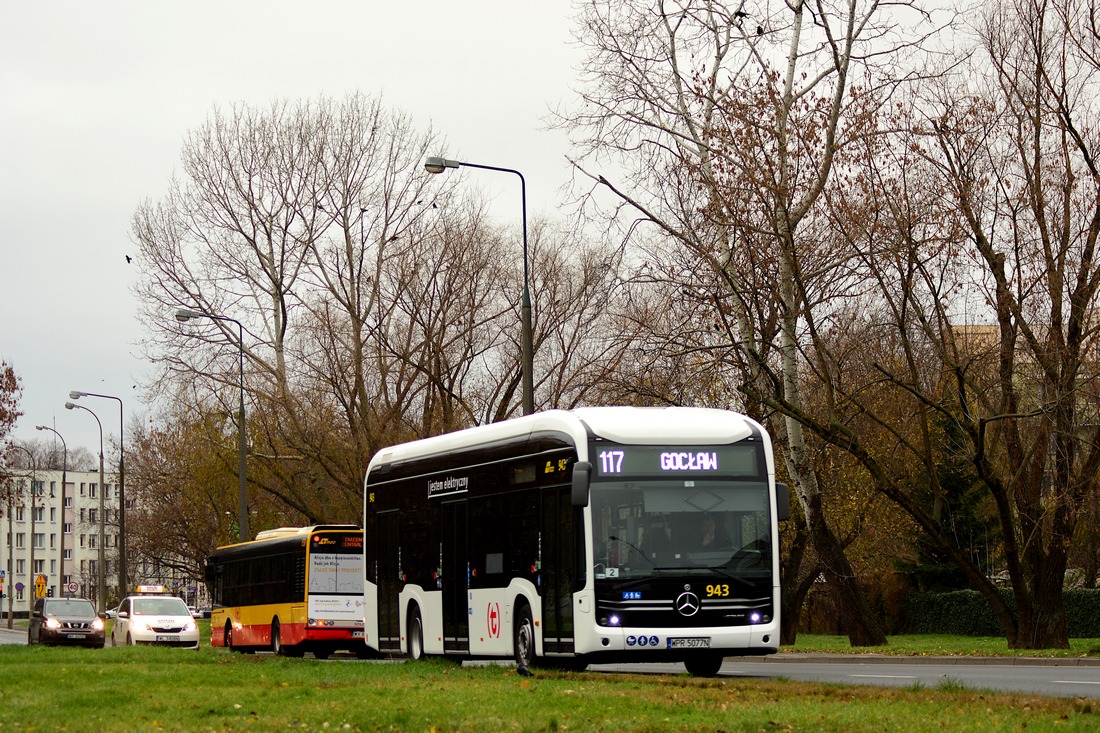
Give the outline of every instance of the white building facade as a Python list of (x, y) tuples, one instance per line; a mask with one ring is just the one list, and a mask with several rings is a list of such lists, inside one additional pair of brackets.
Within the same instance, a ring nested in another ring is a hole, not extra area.
[(120, 506), (117, 474), (104, 474), (102, 486), (99, 471), (65, 471), (62, 487), (62, 470), (36, 470), (13, 469), (11, 477), (0, 482), (0, 568), (4, 568), (2, 609), (5, 617), (26, 615), (35, 598), (36, 585), (44, 586), (45, 595), (85, 597), (95, 602), (98, 608), (106, 608), (99, 601), (101, 572), (106, 592), (103, 603), (119, 597), (118, 587)]

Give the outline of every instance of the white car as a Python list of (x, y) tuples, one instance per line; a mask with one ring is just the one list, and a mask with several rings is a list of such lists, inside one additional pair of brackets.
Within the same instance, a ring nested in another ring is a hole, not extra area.
[(125, 598), (119, 606), (111, 636), (112, 645), (154, 644), (199, 649), (199, 631), (192, 615), (181, 598), (164, 595), (136, 595)]

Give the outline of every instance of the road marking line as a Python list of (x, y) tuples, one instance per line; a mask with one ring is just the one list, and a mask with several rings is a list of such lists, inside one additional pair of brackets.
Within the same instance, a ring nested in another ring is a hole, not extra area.
[(1067, 680), (1054, 680), (1051, 682), (1059, 684), (1070, 684), (1093, 685), (1100, 685), (1100, 681), (1089, 681)]
[(902, 675), (880, 675), (858, 674), (848, 675), (850, 677), (882, 679), (918, 679), (914, 676)]

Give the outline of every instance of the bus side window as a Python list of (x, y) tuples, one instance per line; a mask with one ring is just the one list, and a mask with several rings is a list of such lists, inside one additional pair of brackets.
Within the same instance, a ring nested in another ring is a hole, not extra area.
[(508, 538), (508, 554), (505, 571), (516, 577), (528, 576), (532, 574), (538, 559), (533, 548), (538, 548), (539, 522), (539, 495), (537, 490), (533, 488), (516, 491), (509, 495), (508, 500), (509, 511), (502, 524), (503, 532)]

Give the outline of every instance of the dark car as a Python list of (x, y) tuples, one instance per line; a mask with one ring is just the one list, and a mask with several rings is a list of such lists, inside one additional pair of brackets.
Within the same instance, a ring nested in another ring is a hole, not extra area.
[(97, 615), (94, 605), (89, 600), (81, 598), (41, 598), (36, 600), (32, 610), (28, 631), (28, 644), (37, 644), (76, 645), (103, 648), (105, 639), (103, 619)]

